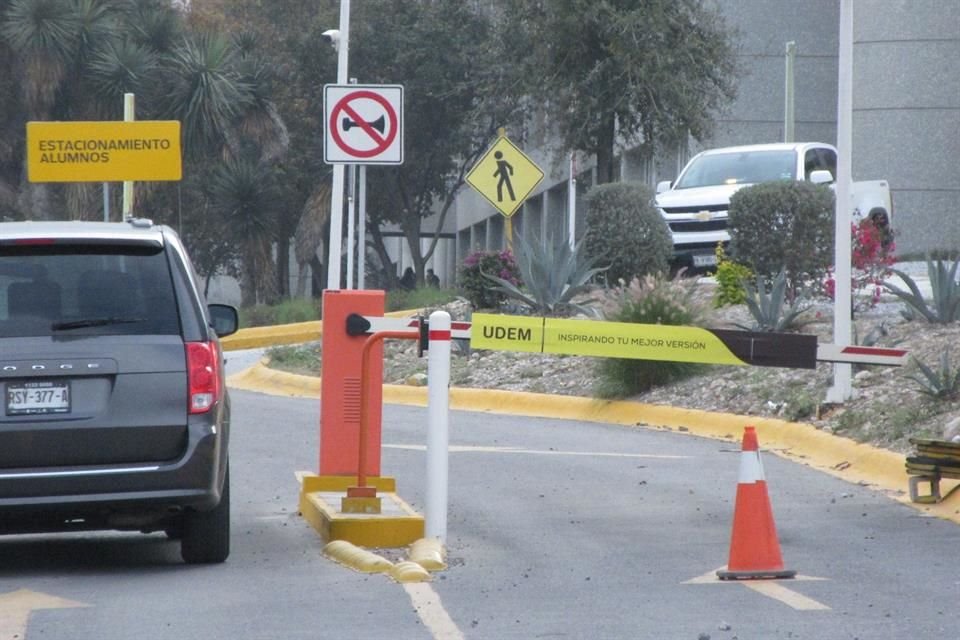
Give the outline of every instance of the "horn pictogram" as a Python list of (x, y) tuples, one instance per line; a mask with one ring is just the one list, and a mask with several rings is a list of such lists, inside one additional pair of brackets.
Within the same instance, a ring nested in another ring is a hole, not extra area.
[[(383, 134), (385, 127), (385, 119), (382, 114), (378, 119), (364, 123), (366, 124)], [(344, 131), (349, 131), (351, 128), (361, 126), (359, 122), (345, 116), (342, 120), (342, 126)]]

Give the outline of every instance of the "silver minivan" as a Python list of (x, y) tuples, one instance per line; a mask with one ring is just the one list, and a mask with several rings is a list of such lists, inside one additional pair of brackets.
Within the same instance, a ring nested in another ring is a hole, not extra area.
[(0, 533), (13, 533), (103, 529), (162, 531), (181, 542), (181, 555), (187, 563), (223, 562), (230, 551), (228, 439), (230, 414), (219, 338), (238, 330), (238, 314), (232, 306), (206, 304), (184, 246), (173, 230), (140, 218), (120, 223), (76, 222), (0, 222), (0, 378), (5, 406), (0, 413)]

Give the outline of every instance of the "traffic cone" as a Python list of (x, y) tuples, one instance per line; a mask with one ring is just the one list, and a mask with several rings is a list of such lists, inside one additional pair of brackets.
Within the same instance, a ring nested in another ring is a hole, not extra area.
[(797, 572), (784, 568), (771, 506), (759, 453), (758, 440), (754, 426), (746, 426), (743, 438), (739, 480), (737, 488), (734, 518), (729, 559), (726, 569), (717, 571), (719, 579), (792, 578)]

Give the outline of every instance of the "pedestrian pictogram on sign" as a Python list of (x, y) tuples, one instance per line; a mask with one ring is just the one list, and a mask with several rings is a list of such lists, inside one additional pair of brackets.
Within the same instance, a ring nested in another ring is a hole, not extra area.
[(403, 164), (403, 87), (399, 85), (325, 85), (325, 128), (324, 161), (329, 164)]
[(477, 191), (505, 216), (510, 217), (515, 213), (544, 177), (542, 170), (527, 156), (505, 136), (501, 135), (468, 174), (464, 180)]

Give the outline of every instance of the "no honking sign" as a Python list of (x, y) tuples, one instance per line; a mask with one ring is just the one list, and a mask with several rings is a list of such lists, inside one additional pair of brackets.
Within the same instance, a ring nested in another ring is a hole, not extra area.
[(399, 85), (324, 85), (325, 136), (324, 145), (324, 161), (329, 164), (403, 164), (403, 87)]

